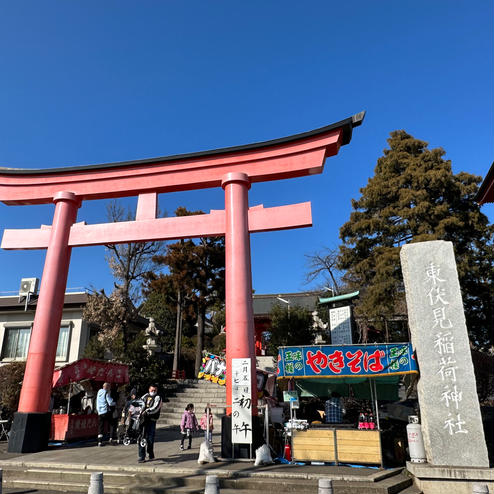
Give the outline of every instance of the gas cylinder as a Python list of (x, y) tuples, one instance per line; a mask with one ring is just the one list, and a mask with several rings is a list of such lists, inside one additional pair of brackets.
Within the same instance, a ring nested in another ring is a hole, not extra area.
[(427, 462), (420, 422), (418, 416), (412, 415), (414, 416), (409, 416), (409, 423), (406, 428), (408, 441), (410, 458), (411, 462), (416, 463), (425, 463)]
[(289, 443), (286, 443), (284, 447), (284, 456), (285, 460), (290, 461), (292, 461), (291, 448)]

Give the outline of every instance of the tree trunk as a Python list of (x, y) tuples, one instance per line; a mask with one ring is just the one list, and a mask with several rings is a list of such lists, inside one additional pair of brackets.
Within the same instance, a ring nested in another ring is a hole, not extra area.
[(180, 364), (181, 343), (182, 323), (182, 301), (181, 292), (179, 289), (177, 292), (177, 306), (176, 327), (176, 331), (174, 351), (173, 367), (172, 368), (174, 376), (179, 368)]
[(204, 343), (204, 332), (205, 312), (205, 308), (199, 307), (198, 313), (197, 324), (197, 342), (196, 346), (195, 367), (195, 378), (198, 374), (201, 366), (202, 360), (202, 354)]

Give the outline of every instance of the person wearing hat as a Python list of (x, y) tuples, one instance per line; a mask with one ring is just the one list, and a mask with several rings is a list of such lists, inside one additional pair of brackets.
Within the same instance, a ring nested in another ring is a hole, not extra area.
[(129, 409), (131, 405), (131, 402), (137, 398), (137, 390), (135, 387), (131, 389), (129, 397), (122, 411), (121, 419), (123, 424), (126, 419)]

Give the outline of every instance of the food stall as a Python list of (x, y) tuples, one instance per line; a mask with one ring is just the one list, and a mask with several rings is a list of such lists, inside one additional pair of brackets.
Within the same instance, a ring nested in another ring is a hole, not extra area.
[[(98, 416), (95, 412), (93, 401), (99, 388), (106, 382), (113, 384), (127, 384), (129, 381), (128, 366), (124, 364), (90, 359), (85, 358), (55, 369), (53, 375), (52, 386), (55, 391), (68, 385), (67, 407), (61, 410), (54, 408), (51, 419), (51, 440), (66, 441), (88, 437), (96, 436), (98, 431)], [(76, 386), (82, 386), (78, 389), (85, 390), (85, 406), (79, 407), (80, 413), (71, 413), (71, 397)]]
[(347, 396), (351, 393), (355, 398), (370, 400), (376, 420), (376, 427), (363, 429), (357, 428), (357, 423), (312, 424), (307, 428), (291, 428), (292, 459), (303, 461), (335, 462), (375, 464), (382, 464), (381, 435), (378, 411), (378, 399), (398, 399), (398, 384), (401, 375), (418, 373), (416, 361), (410, 342), (372, 345), (333, 345), (286, 347), (280, 347), (278, 355), (278, 379), (294, 381), (299, 391), (307, 396), (328, 397), (328, 390), (335, 391), (342, 396)]

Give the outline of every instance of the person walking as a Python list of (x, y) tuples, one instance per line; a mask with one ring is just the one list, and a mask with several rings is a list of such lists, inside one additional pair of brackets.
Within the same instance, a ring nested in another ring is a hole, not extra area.
[[(199, 424), (202, 431), (203, 430), (204, 432), (206, 441), (212, 442), (212, 432), (214, 427), (213, 422), (213, 418), (210, 407), (206, 407), (205, 410), (204, 414), (201, 419)], [(208, 421), (209, 423), (209, 435), (208, 432)]]
[(187, 449), (191, 449), (192, 437), (193, 431), (197, 431), (199, 429), (197, 419), (194, 412), (194, 405), (190, 402), (186, 407), (183, 413), (180, 426), (182, 435), (181, 440), (180, 450), (184, 451), (184, 441), (187, 436), (188, 438), (188, 445)]
[(103, 439), (105, 431), (105, 424), (109, 428), (110, 440), (110, 444), (116, 444), (116, 429), (113, 417), (116, 404), (110, 394), (111, 388), (110, 383), (105, 382), (97, 394), (96, 404), (98, 416), (98, 446), (103, 446)]
[(149, 460), (153, 460), (155, 458), (154, 451), (154, 443), (157, 419), (159, 418), (162, 404), (162, 399), (157, 393), (158, 389), (157, 385), (151, 384), (149, 390), (141, 399), (144, 403), (144, 407), (142, 412), (144, 419), (144, 424), (142, 438), (145, 439), (146, 445), (142, 446), (140, 441), (138, 447), (138, 462), (141, 463), (145, 461), (146, 457), (146, 448)]

